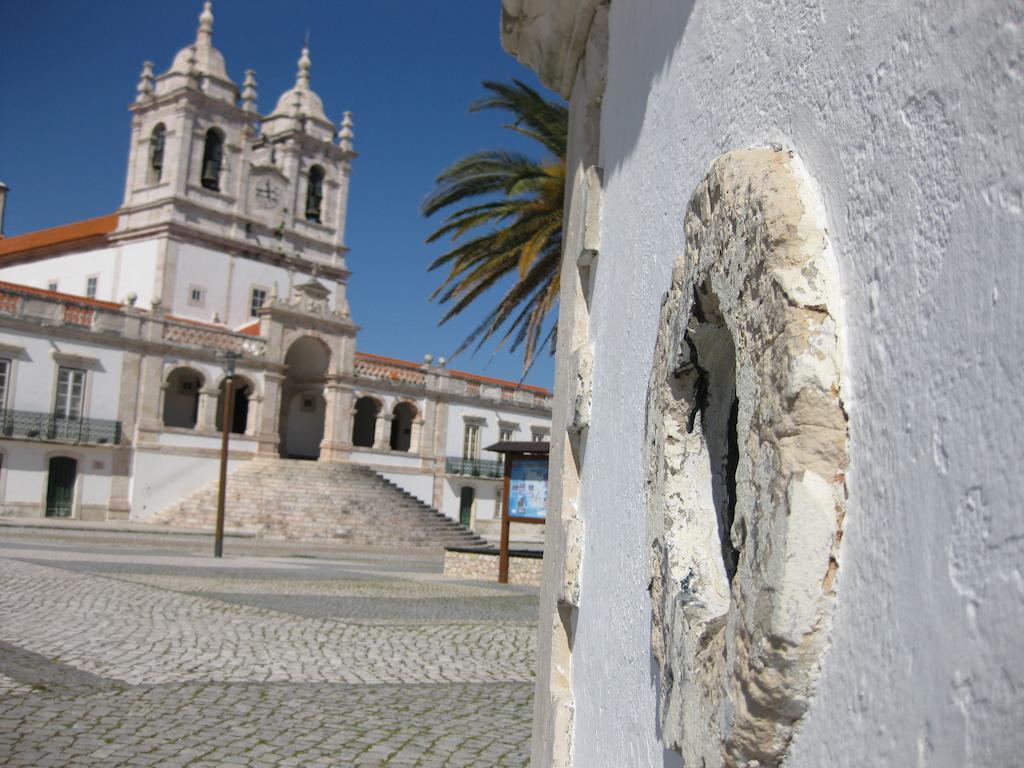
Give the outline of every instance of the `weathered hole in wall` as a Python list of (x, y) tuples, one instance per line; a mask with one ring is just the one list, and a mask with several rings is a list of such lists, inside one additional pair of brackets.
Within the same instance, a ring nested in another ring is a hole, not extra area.
[(732, 535), (737, 499), (736, 476), (739, 459), (737, 424), (739, 404), (736, 383), (735, 344), (719, 308), (719, 303), (706, 281), (695, 288), (691, 317), (684, 334), (677, 367), (673, 374), (678, 384), (674, 389), (691, 392), (686, 431), (692, 435), (696, 430), (702, 438), (709, 465), (711, 486), (710, 493), (721, 546), (722, 566), (730, 585), (736, 571), (739, 554)]
[(834, 583), (845, 503), (847, 418), (842, 404), (837, 269), (825, 233), (824, 211), (800, 162), (789, 153), (751, 148), (716, 159), (693, 196), (685, 221), (688, 250), (674, 264), (671, 286), (664, 300), (647, 402), (648, 471), (647, 500), (651, 555), (652, 653), (659, 694), (659, 723), (665, 745), (679, 752), (688, 766), (777, 766), (784, 760), (793, 732), (811, 700), (827, 638), (835, 595)]

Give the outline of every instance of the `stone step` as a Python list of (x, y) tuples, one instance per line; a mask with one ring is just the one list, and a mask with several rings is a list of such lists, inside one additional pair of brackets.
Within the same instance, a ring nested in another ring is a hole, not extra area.
[[(306, 539), (335, 539), (365, 545), (405, 546), (440, 546), (484, 543), (472, 531), (447, 517), (368, 468), (356, 465), (259, 458), (237, 467), (228, 478), (225, 514), (227, 527), (252, 532), (267, 538)], [(193, 527), (213, 527), (217, 498), (217, 484), (202, 488), (155, 516), (153, 523)]]

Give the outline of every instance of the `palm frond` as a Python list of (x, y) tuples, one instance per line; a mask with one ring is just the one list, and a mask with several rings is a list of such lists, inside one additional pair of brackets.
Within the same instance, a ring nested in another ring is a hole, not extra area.
[(504, 127), (538, 142), (547, 154), (541, 161), (518, 152), (491, 150), (473, 153), (453, 162), (436, 177), (434, 188), (420, 207), (425, 217), (450, 209), (440, 225), (427, 239), (428, 244), (447, 237), (455, 246), (433, 260), (428, 270), (447, 269), (447, 273), (430, 297), (447, 307), (440, 321), (445, 324), (510, 277), (515, 279), (492, 309), (455, 350), (453, 357), (471, 346), (479, 351), (490, 339), (497, 339), (495, 353), (508, 344), (511, 351), (523, 349), (523, 376), (530, 369), (538, 350), (549, 344), (554, 352), (555, 324), (547, 319), (557, 306), (562, 235), (568, 112), (563, 104), (550, 100), (517, 79), (511, 83), (483, 82), (488, 94), (471, 105), (470, 111), (497, 110), (510, 114), (512, 121)]

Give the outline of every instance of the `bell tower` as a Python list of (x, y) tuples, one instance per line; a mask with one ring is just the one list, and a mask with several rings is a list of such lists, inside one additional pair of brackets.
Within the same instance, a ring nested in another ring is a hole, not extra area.
[(177, 52), (168, 71), (156, 76), (151, 62), (144, 63), (132, 107), (132, 135), (124, 198), (115, 239), (123, 241), (156, 240), (153, 295), (166, 310), (188, 317), (236, 326), (257, 316), (258, 308), (273, 289), (288, 301), (302, 276), (316, 274), (332, 291), (331, 310), (347, 312), (345, 225), (354, 136), (351, 115), (347, 111), (338, 127), (327, 118), (321, 98), (311, 87), (312, 62), (308, 44), (301, 49), (294, 86), (281, 95), (271, 113), (263, 117), (258, 110), (255, 72), (247, 70), (241, 91), (228, 74), (223, 55), (214, 47), (212, 2), (204, 2), (194, 42)]
[[(150, 212), (147, 218), (156, 219), (169, 214), (167, 207), (172, 198), (189, 198), (221, 210), (227, 208), (225, 200), (241, 183), (239, 170), (244, 149), (252, 132), (252, 112), (238, 106), (239, 90), (227, 73), (223, 56), (212, 44), (213, 22), (212, 3), (207, 0), (200, 15), (195, 42), (177, 52), (169, 71), (154, 78), (152, 62), (145, 62), (137, 89), (137, 98), (130, 108), (133, 114), (131, 146), (123, 207), (126, 211), (141, 208)], [(254, 80), (246, 84), (254, 99)]]

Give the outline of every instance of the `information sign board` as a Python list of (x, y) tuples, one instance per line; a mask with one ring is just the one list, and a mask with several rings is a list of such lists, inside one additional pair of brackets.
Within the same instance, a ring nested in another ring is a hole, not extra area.
[(515, 457), (511, 456), (507, 458), (511, 463), (509, 476), (508, 513), (510, 519), (517, 521), (543, 521), (546, 516), (547, 505), (548, 463), (547, 457)]

